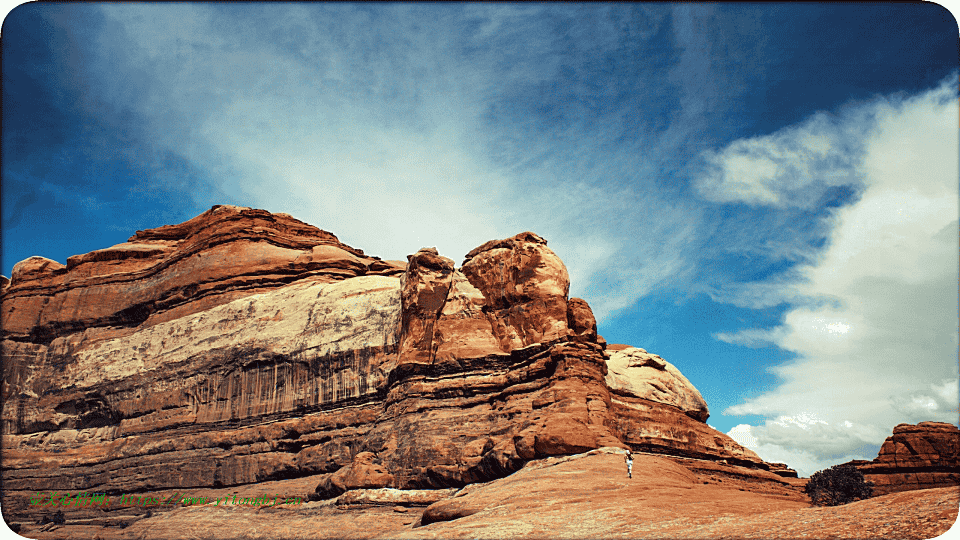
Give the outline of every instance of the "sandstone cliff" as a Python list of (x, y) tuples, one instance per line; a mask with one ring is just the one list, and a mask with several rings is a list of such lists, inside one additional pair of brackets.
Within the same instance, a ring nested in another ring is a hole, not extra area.
[(960, 486), (960, 428), (952, 424), (940, 422), (921, 422), (916, 425), (902, 423), (895, 427), (892, 435), (886, 439), (875, 459), (871, 461), (859, 460), (850, 461), (864, 474), (866, 480), (874, 483), (874, 496), (910, 490)]
[(484, 244), (468, 253), (460, 268), (430, 247), (409, 256), (407, 263), (383, 261), (339, 242), (335, 236), (282, 214), (228, 206), (218, 206), (183, 224), (138, 232), (126, 243), (68, 259), (66, 266), (36, 256), (18, 264), (0, 296), (3, 367), (2, 401), (4, 512), (21, 505), (9, 497), (44, 491), (144, 492), (163, 489), (235, 486), (316, 475), (318, 498), (332, 497), (351, 487), (448, 488), (498, 478), (520, 469), (527, 461), (608, 446), (770, 469), (759, 457), (705, 424), (709, 410), (699, 393), (673, 365), (641, 349), (605, 346), (587, 302), (568, 298), (569, 278), (563, 263), (541, 237), (529, 232)]

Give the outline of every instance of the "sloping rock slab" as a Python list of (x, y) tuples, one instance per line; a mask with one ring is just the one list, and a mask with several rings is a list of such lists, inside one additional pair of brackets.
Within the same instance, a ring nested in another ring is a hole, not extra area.
[(390, 488), (381, 488), (377, 489), (360, 489), (347, 491), (336, 499), (337, 506), (418, 506), (425, 507), (438, 501), (452, 497), (459, 490), (454, 488), (431, 490), (405, 490)]

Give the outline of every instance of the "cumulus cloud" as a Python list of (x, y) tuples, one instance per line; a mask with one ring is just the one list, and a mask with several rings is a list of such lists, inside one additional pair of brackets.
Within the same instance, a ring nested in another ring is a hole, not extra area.
[[(864, 132), (862, 149), (847, 155), (840, 151), (829, 167), (816, 162), (834, 151), (836, 134), (853, 128), (815, 120), (759, 140), (742, 141), (709, 156), (718, 171), (748, 171), (737, 179), (723, 175), (704, 178), (705, 194), (715, 199), (778, 207), (804, 204), (804, 192), (815, 198), (835, 179), (855, 179), (863, 185), (859, 200), (832, 212), (833, 229), (824, 252), (815, 263), (798, 267), (798, 280), (765, 289), (764, 294), (794, 303), (779, 327), (714, 334), (720, 341), (754, 347), (773, 345), (796, 354), (793, 362), (770, 368), (782, 381), (777, 387), (725, 410), (725, 414), (766, 416), (764, 426), (739, 426), (730, 434), (746, 439), (764, 459), (794, 459), (793, 466), (821, 468), (858, 456), (869, 460), (895, 424), (928, 420), (958, 422), (958, 267), (956, 246), (958, 235), (958, 112), (955, 76), (939, 87), (916, 96), (881, 99), (861, 107), (853, 125)], [(825, 180), (811, 171), (830, 172)]]
[(801, 477), (808, 477), (814, 473), (836, 464), (856, 459), (870, 460), (876, 456), (880, 445), (874, 442), (878, 436), (881, 442), (889, 434), (870, 426), (857, 425), (847, 421), (833, 425), (801, 412), (795, 417), (783, 416), (767, 420), (764, 425), (756, 426), (745, 424), (737, 425), (728, 432), (729, 436), (745, 447), (751, 449), (768, 462), (785, 463), (796, 470)]

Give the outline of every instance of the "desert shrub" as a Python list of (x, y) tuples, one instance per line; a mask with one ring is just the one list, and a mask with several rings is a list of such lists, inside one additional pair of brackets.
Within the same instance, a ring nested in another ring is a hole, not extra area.
[(813, 474), (803, 490), (810, 498), (813, 504), (820, 506), (836, 506), (868, 498), (873, 494), (873, 483), (865, 481), (863, 474), (853, 465), (844, 464), (834, 466), (828, 469), (817, 472)]

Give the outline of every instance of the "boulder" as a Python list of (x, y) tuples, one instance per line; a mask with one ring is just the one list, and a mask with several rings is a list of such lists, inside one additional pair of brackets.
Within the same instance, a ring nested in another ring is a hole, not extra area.
[(538, 343), (554, 341), (567, 334), (567, 296), (569, 289), (569, 275), (559, 257), (547, 247), (547, 242), (536, 234), (525, 232), (503, 240), (490, 241), (469, 252), (460, 270), (484, 297), (495, 325), (493, 330), (504, 352)]
[(316, 488), (317, 495), (321, 500), (335, 497), (349, 490), (382, 488), (391, 486), (394, 482), (394, 477), (379, 463), (375, 455), (370, 452), (360, 452), (354, 458), (351, 464), (324, 478)]
[(614, 394), (661, 403), (675, 407), (687, 415), (701, 422), (706, 422), (709, 416), (709, 411), (706, 403), (699, 392), (682, 374), (677, 368), (659, 356), (640, 348), (628, 347), (611, 353), (607, 363), (608, 372), (605, 379), (608, 386)]

